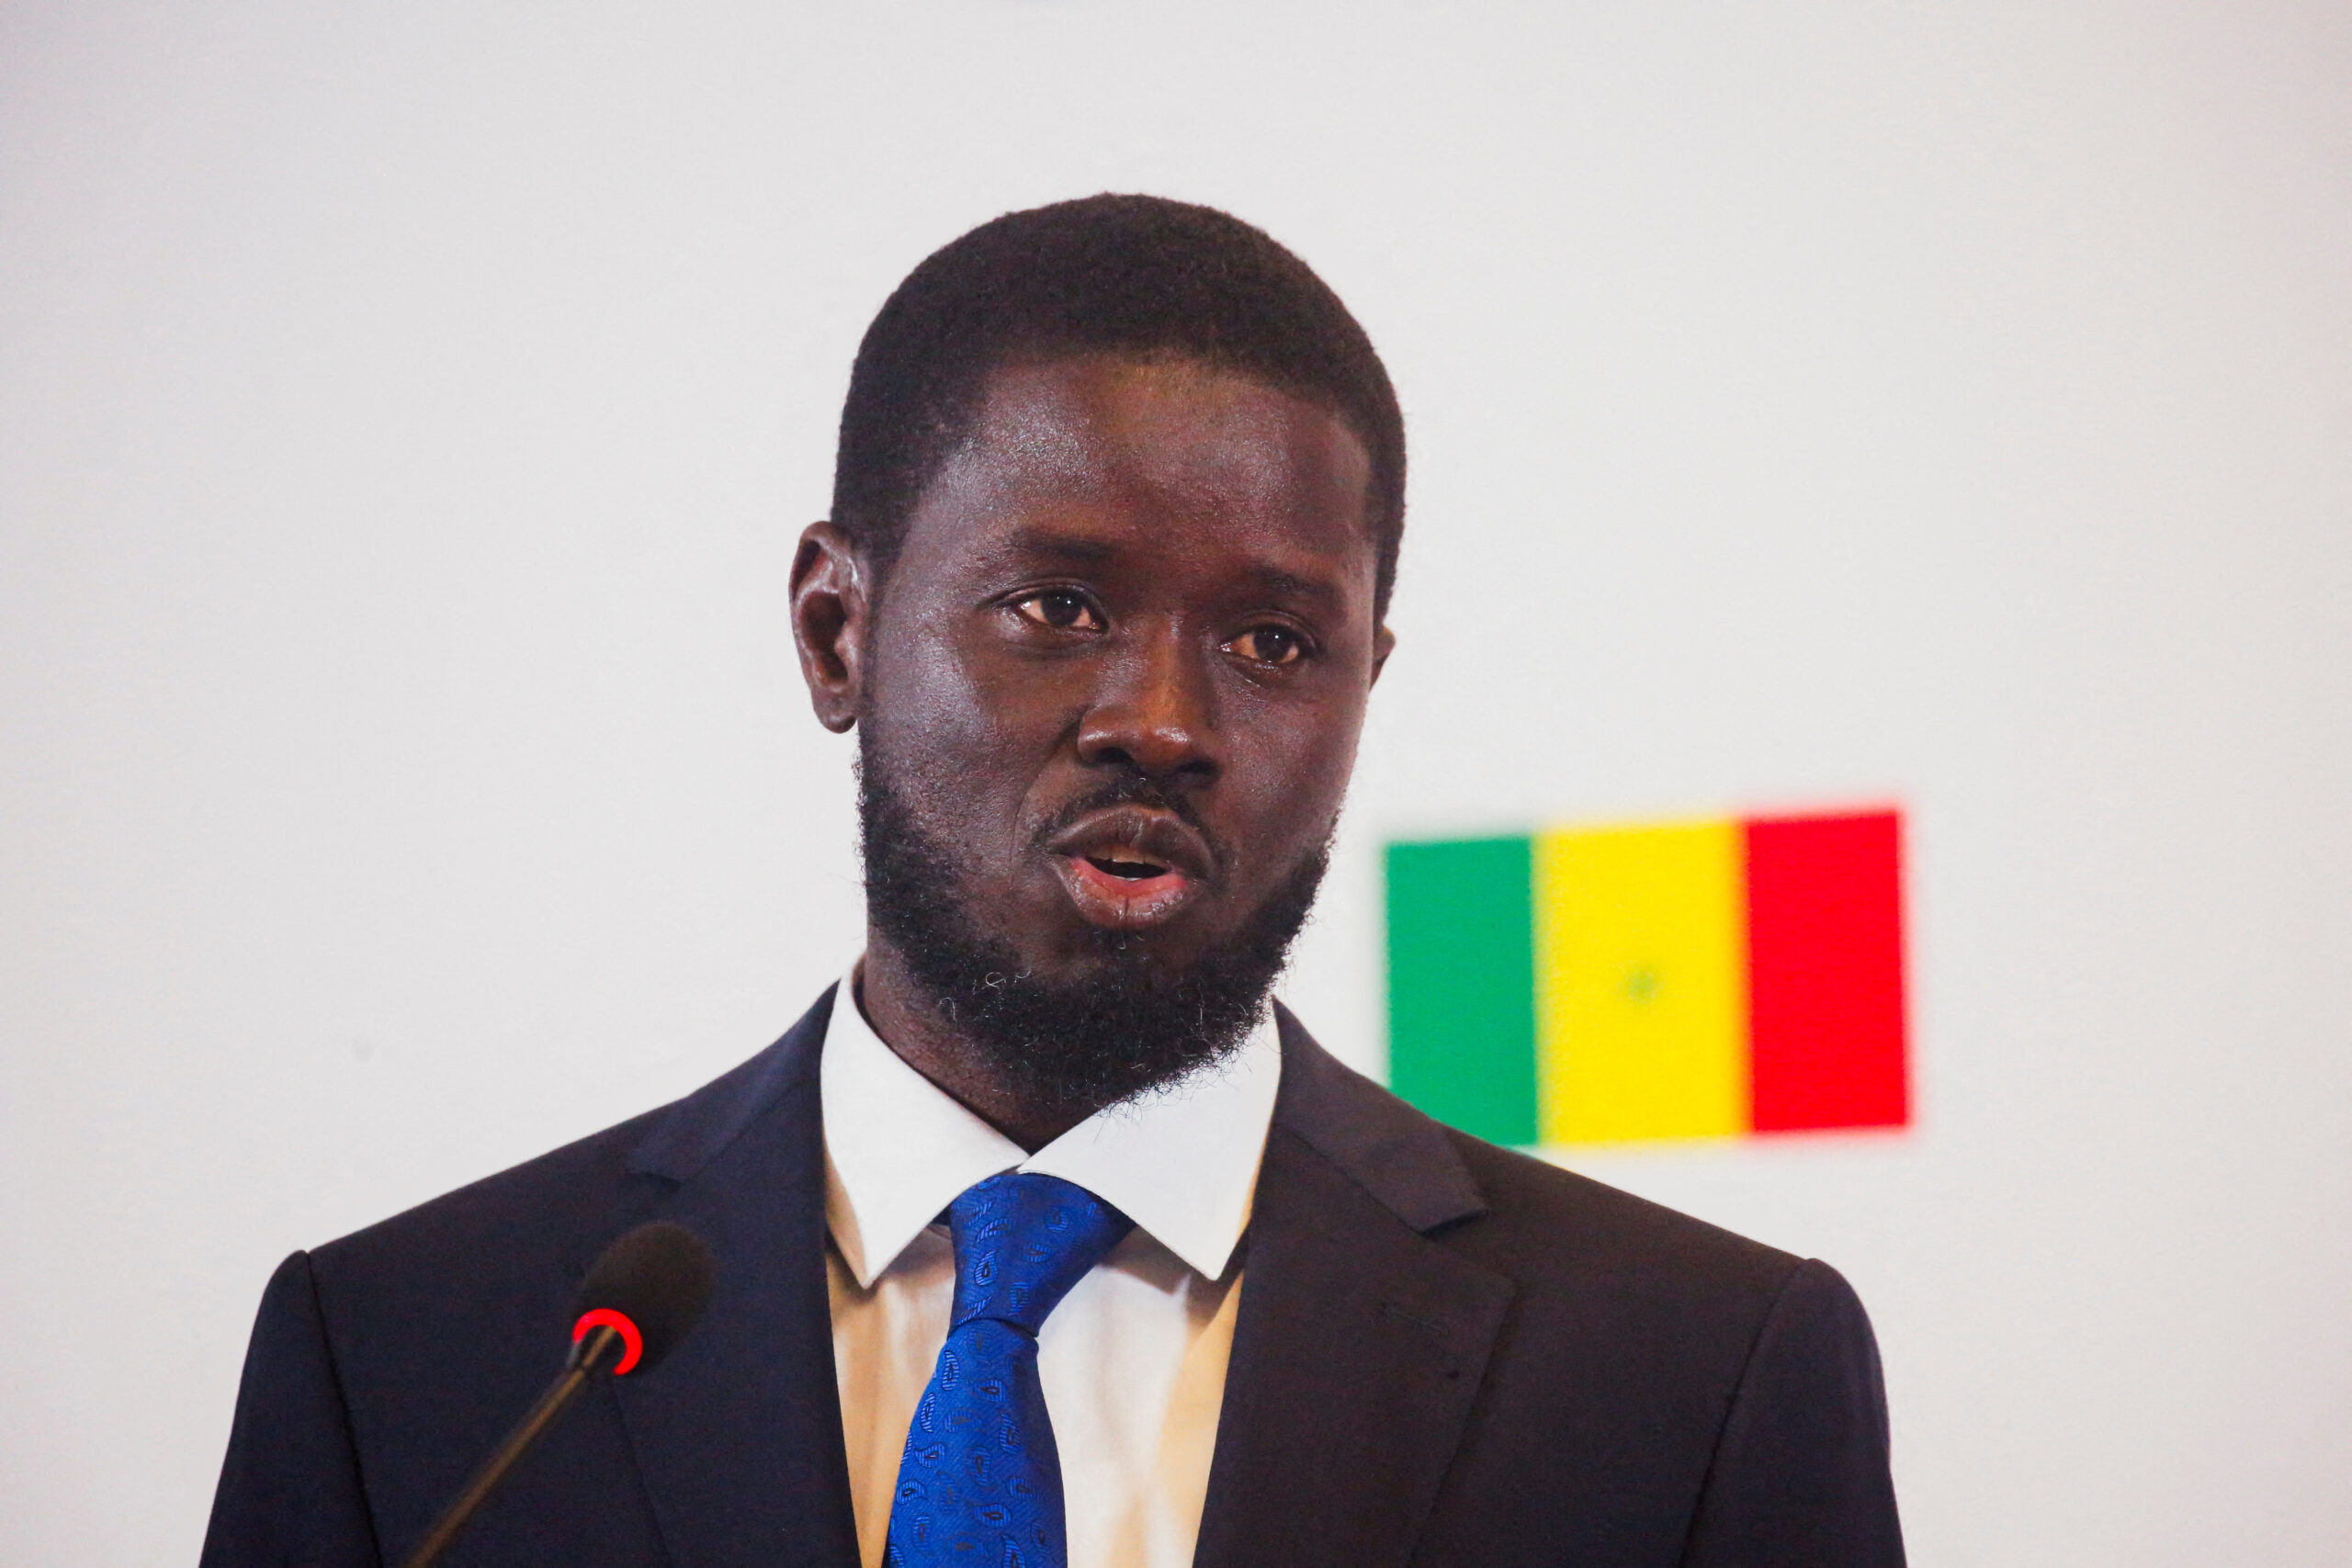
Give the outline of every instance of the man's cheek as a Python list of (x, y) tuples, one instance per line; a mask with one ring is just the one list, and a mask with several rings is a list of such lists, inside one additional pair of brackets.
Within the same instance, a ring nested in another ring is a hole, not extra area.
[(1012, 696), (1000, 674), (990, 671), (985, 648), (969, 636), (953, 636), (933, 618), (924, 617), (912, 627), (912, 634), (897, 641), (880, 673), (878, 708), (895, 714), (897, 727), (938, 750), (975, 753), (986, 750), (996, 718)]
[(1310, 728), (1286, 738), (1292, 744), (1266, 748), (1263, 752), (1247, 757), (1244, 767), (1235, 769), (1238, 783), (1245, 781), (1260, 809), (1273, 814), (1313, 815), (1316, 803), (1344, 789), (1351, 766), (1354, 750), (1352, 730), (1340, 725), (1329, 728)]

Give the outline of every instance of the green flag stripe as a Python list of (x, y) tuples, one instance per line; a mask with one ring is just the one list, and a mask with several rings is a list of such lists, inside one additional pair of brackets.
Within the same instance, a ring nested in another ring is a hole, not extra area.
[(1385, 853), (1391, 1089), (1419, 1108), (1450, 1125), (1503, 1145), (1531, 1145), (1538, 1140), (1530, 838), (1522, 837), (1390, 844)]

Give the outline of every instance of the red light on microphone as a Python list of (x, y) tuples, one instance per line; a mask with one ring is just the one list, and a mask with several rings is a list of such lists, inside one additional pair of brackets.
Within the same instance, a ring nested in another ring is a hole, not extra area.
[(639, 1327), (628, 1316), (615, 1309), (606, 1307), (593, 1309), (582, 1314), (575, 1324), (572, 1339), (576, 1346), (596, 1326), (610, 1326), (618, 1333), (625, 1344), (625, 1354), (611, 1370), (614, 1376), (625, 1375), (637, 1366), (643, 1350), (643, 1338)]

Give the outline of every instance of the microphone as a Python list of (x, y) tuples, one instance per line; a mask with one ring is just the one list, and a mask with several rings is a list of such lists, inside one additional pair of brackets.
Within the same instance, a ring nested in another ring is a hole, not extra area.
[(514, 1466), (585, 1383), (600, 1372), (617, 1377), (652, 1369), (692, 1330), (707, 1303), (716, 1269), (708, 1248), (693, 1232), (671, 1222), (641, 1224), (610, 1244), (592, 1267), (574, 1299), (572, 1345), (564, 1370), (481, 1466), (405, 1562), (402, 1568), (429, 1568)]

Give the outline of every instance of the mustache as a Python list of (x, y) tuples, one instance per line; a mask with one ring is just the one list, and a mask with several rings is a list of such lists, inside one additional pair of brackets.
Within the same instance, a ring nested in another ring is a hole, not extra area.
[(1031, 848), (1042, 852), (1049, 850), (1053, 841), (1080, 820), (1100, 811), (1125, 806), (1138, 806), (1166, 810), (1197, 834), (1209, 852), (1214, 865), (1220, 873), (1230, 862), (1222, 840), (1206, 827), (1187, 793), (1170, 790), (1152, 779), (1130, 775), (1115, 778), (1064, 804), (1032, 834)]

